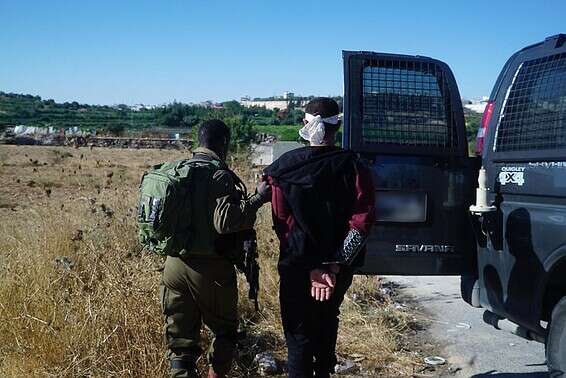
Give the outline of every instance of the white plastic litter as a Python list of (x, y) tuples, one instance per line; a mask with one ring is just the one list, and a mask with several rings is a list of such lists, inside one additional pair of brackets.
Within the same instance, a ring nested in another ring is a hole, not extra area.
[(338, 362), (339, 363), (335, 365), (335, 373), (339, 375), (346, 375), (354, 373), (358, 371), (359, 370), (359, 366), (352, 361), (350, 360), (343, 360)]
[(431, 356), (424, 358), (425, 365), (426, 364), (430, 366), (435, 366), (442, 365), (446, 363), (446, 359), (443, 358), (438, 356)]
[(258, 373), (262, 376), (275, 375), (278, 371), (278, 367), (277, 362), (275, 358), (271, 353), (267, 352), (263, 352), (256, 355), (254, 360), (258, 365)]

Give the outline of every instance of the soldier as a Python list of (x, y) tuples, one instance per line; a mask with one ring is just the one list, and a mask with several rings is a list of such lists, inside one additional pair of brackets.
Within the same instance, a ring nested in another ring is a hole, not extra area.
[(275, 230), (280, 240), (280, 256), (278, 266), (280, 278), (280, 301), (282, 321), (288, 350), (288, 364), (290, 377), (319, 377), (327, 377), (334, 371), (339, 309), (345, 294), (352, 282), (354, 268), (362, 263), (364, 244), (374, 220), (374, 190), (370, 172), (360, 161), (356, 154), (335, 146), (336, 133), (340, 125), (338, 104), (330, 98), (317, 98), (306, 104), (304, 125), (299, 134), (310, 142), (310, 146), (288, 152), (265, 170), (273, 186), (272, 207)]
[(258, 209), (271, 198), (270, 186), (263, 182), (257, 187), (255, 194), (247, 198), (242, 192), (240, 179), (226, 166), (225, 160), (230, 140), (230, 129), (219, 119), (203, 122), (198, 131), (199, 148), (194, 150), (194, 158), (214, 162), (220, 168), (211, 175), (206, 169), (196, 170), (192, 178), (193, 192), (191, 198), (193, 202), (191, 240), (192, 246), (188, 255), (181, 257), (167, 257), (164, 269), (161, 288), (162, 309), (165, 316), (165, 339), (168, 350), (171, 377), (197, 377), (196, 361), (202, 352), (199, 343), (202, 322), (212, 331), (214, 337), (207, 354), (209, 366), (208, 377), (224, 377), (230, 369), (236, 342), (238, 324), (237, 303), (238, 297), (236, 275), (230, 254), (238, 243), (238, 233), (253, 228)]

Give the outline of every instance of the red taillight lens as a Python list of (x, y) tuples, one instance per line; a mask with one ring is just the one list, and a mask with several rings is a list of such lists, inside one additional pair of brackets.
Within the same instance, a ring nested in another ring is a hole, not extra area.
[(476, 155), (480, 156), (483, 154), (485, 138), (487, 137), (488, 128), (493, 114), (495, 102), (496, 101), (490, 100), (487, 104), (483, 113), (479, 129), (478, 128), (475, 150)]

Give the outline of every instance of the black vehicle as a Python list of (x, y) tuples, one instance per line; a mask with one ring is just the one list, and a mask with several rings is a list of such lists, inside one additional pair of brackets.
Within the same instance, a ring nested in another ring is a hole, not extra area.
[(472, 306), (485, 308), (484, 320), (499, 328), (509, 328), (518, 335), (546, 343), (548, 368), (555, 373), (566, 371), (566, 35), (561, 34), (520, 50), (509, 59), (497, 80), (482, 119), (476, 147), (478, 157), (469, 157), (463, 110), (457, 85), (450, 69), (445, 63), (426, 57), (364, 52), (344, 52), (345, 85), (343, 145), (360, 153), (374, 169), (377, 221), (369, 241), (366, 262), (360, 274), (430, 275), (460, 275), (462, 279), (462, 296)]

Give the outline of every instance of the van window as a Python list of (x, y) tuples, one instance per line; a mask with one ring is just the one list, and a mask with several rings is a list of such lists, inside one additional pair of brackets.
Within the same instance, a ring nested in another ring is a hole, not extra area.
[(368, 60), (363, 68), (362, 109), (362, 139), (364, 143), (373, 144), (386, 144), (408, 146), (427, 146), (443, 148), (453, 148), (456, 144), (456, 136), (453, 130), (452, 113), (450, 103), (450, 97), (446, 89), (442, 69), (433, 63), (392, 60)]
[(496, 132), (496, 151), (507, 151), (550, 150), (566, 148), (566, 53), (564, 53), (526, 61), (518, 68), (508, 93), (503, 112), (501, 114)]

